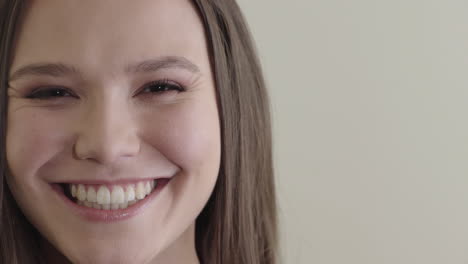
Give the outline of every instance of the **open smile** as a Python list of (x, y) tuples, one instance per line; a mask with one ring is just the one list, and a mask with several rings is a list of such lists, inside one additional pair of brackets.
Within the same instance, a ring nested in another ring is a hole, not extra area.
[(96, 184), (83, 182), (63, 183), (55, 183), (51, 184), (52, 188), (72, 211), (90, 221), (109, 222), (124, 220), (136, 215), (146, 207), (168, 183), (173, 178), (159, 178), (157, 179), (143, 180), (117, 184)]

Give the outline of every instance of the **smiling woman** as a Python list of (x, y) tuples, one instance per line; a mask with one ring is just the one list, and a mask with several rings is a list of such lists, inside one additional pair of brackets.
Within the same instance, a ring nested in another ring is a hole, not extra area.
[(194, 0), (90, 1), (59, 0), (41, 1), (0, 0), (0, 147), (1, 151), (0, 162), (0, 263), (249, 263), (276, 264), (277, 246), (276, 209), (268, 99), (262, 75), (244, 19), (235, 1)]

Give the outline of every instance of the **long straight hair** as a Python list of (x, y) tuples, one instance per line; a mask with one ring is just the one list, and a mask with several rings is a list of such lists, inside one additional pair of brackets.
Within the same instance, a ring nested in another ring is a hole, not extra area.
[[(196, 250), (201, 262), (205, 264), (278, 264), (278, 239), (275, 185), (272, 155), (272, 139), (269, 100), (262, 72), (249, 30), (241, 11), (235, 0), (192, 0), (204, 24), (212, 69), (214, 73), (217, 97), (219, 108), (222, 145), (220, 172), (213, 193), (196, 221)], [(8, 77), (14, 46), (15, 35), (26, 0), (0, 0), (0, 263), (25, 264), (39, 263), (40, 253), (38, 242), (40, 236), (36, 229), (28, 222), (16, 203), (6, 182), (6, 174), (9, 173), (6, 158), (7, 97)]]

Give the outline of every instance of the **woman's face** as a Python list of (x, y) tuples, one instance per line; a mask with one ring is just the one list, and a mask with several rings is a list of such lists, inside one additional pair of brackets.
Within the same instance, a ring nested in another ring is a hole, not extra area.
[(194, 255), (194, 222), (213, 190), (220, 164), (220, 132), (215, 90), (202, 23), (190, 0), (103, 0), (99, 1), (49, 0), (31, 2), (20, 27), (10, 74), (7, 137), (8, 184), (17, 202), (30, 221), (52, 245), (72, 261), (80, 263), (180, 263)]

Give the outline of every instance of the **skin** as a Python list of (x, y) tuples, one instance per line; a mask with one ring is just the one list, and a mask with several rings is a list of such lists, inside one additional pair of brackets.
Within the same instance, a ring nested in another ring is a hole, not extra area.
[[(182, 0), (99, 0), (43, 0), (31, 1), (18, 32), (16, 46), (10, 73), (7, 137), (7, 160), (10, 173), (7, 181), (16, 201), (29, 220), (42, 233), (44, 253), (51, 263), (64, 263), (64, 257), (75, 263), (199, 263), (195, 250), (194, 227), (196, 218), (206, 203), (214, 187), (220, 166), (220, 129), (215, 90), (202, 23), (190, 1)], [(51, 184), (60, 182), (100, 180), (108, 182), (130, 179), (153, 178), (157, 176), (168, 176), (173, 178), (152, 202), (140, 214), (127, 220), (108, 223), (89, 221), (78, 216), (51, 189)], [(198, 70), (172, 65), (152, 72), (125, 72), (126, 67), (150, 59), (160, 59), (166, 56), (182, 57), (196, 66)], [(17, 70), (27, 65), (38, 63), (59, 63), (73, 66), (80, 74), (24, 74), (18, 77)], [(159, 80), (185, 87), (183, 92), (172, 90), (157, 93), (143, 88), (150, 82)], [(39, 99), (28, 98), (37, 88), (47, 89), (51, 88), (63, 89), (58, 96)]]

